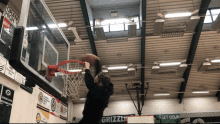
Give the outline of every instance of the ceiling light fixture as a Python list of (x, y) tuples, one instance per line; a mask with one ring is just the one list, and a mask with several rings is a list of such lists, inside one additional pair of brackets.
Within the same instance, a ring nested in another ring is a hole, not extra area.
[(26, 30), (38, 30), (38, 27), (27, 27)]
[(80, 98), (80, 100), (86, 100), (86, 98)]
[(156, 35), (160, 35), (161, 34), (163, 30), (164, 22), (165, 22), (164, 19), (156, 19), (154, 26), (154, 33), (152, 34)]
[(196, 93), (194, 94), (198, 93), (196, 94), (203, 93), (209, 93), (209, 91), (196, 91), (191, 93)]
[(154, 96), (169, 96), (171, 94), (154, 94)]
[(210, 61), (213, 63), (220, 63), (220, 59), (217, 59), (215, 60)]
[(166, 13), (165, 18), (167, 18), (180, 17), (191, 16), (191, 13), (189, 12), (185, 12), (187, 13), (179, 13), (167, 14)]
[(67, 24), (65, 23), (59, 23), (58, 26), (61, 27), (67, 27)]
[[(57, 28), (57, 25), (55, 24), (48, 24), (49, 28)], [(67, 24), (65, 23), (59, 23), (58, 26), (61, 27), (67, 27)], [(41, 27), (46, 28), (46, 26), (44, 25)]]
[(108, 71), (109, 70), (122, 69), (127, 69), (129, 67), (125, 66), (117, 66), (115, 67), (108, 67)]
[(106, 69), (104, 70), (101, 71), (103, 72), (108, 73), (108, 70)]
[(181, 62), (175, 62), (171, 63), (160, 63), (160, 66), (176, 66), (181, 64)]

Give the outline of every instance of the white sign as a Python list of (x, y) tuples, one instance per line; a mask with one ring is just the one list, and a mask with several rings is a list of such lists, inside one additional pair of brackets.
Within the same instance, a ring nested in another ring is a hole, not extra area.
[(15, 77), (15, 69), (14, 69), (10, 66), (8, 60), (6, 66), (5, 75), (6, 75), (12, 79), (16, 78)]
[(51, 98), (49, 93), (46, 92), (40, 88), (39, 87), (38, 100), (38, 105), (50, 110), (51, 106), (50, 101), (51, 103)]
[(23, 75), (19, 74), (21, 73), (16, 72), (15, 75), (15, 82), (16, 80), (19, 84), (23, 84)]
[(2, 56), (0, 54), (0, 71), (1, 73), (5, 73), (6, 61), (6, 59)]
[(67, 112), (68, 110), (67, 105), (66, 105), (61, 102), (60, 111), (60, 118), (64, 120), (67, 120)]
[(51, 110), (50, 114), (55, 115), (53, 116), (59, 117), (60, 115), (60, 110), (61, 104), (60, 100), (56, 99), (58, 98), (52, 97), (51, 100)]

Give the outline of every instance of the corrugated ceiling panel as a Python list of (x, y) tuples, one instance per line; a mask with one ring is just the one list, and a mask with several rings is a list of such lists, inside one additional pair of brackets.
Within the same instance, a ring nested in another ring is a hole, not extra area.
[[(147, 20), (146, 27), (146, 33), (147, 35), (151, 35), (153, 34), (155, 21), (157, 19), (159, 19), (159, 17), (157, 17), (157, 13), (174, 13), (187, 12), (191, 12), (197, 9), (199, 9), (201, 1), (199, 0), (148, 0), (146, 4), (146, 22)], [(185, 27), (187, 21), (189, 21), (190, 17), (183, 17), (179, 18), (173, 18), (165, 19), (164, 27), (164, 31), (166, 30), (171, 31), (175, 29), (178, 30), (183, 30)]]
[(146, 53), (145, 61), (148, 66), (152, 66), (154, 62), (163, 61), (168, 61), (183, 60), (187, 58), (189, 50), (189, 46), (190, 47), (193, 34), (194, 33), (185, 33), (184, 36), (180, 37), (162, 38), (159, 37), (161, 36), (150, 36), (146, 37), (146, 41), (145, 45), (146, 45), (145, 49)]
[[(219, 73), (208, 73), (198, 72), (198, 68), (206, 58), (220, 57), (219, 52), (220, 54), (220, 49), (218, 48), (220, 45), (219, 41), (220, 37), (220, 35), (214, 31), (209, 31), (205, 32), (202, 32), (200, 38), (197, 48), (195, 57), (193, 63), (191, 71), (189, 77), (186, 89), (186, 91), (205, 90), (218, 90), (218, 89), (220, 85), (220, 78)], [(208, 94), (192, 95), (185, 95), (185, 97), (198, 96), (213, 96), (217, 93), (215, 92), (211, 92)], [(203, 86), (206, 88), (201, 88), (201, 86)], [(214, 47), (218, 46), (217, 47), (217, 48)]]
[[(181, 83), (181, 82), (185, 80), (182, 78), (183, 74), (183, 73), (172, 74), (160, 75), (152, 75), (151, 73), (151, 69), (153, 65), (154, 62), (179, 62), (184, 60), (187, 58), (192, 38), (193, 34), (194, 33), (185, 33), (184, 36), (180, 37), (162, 38), (159, 36), (148, 36), (146, 37), (145, 48), (146, 55), (145, 60), (145, 67), (146, 65), (145, 72), (145, 81), (150, 83), (149, 84), (150, 88), (149, 87), (147, 98), (151, 99), (166, 98), (177, 98), (178, 94), (179, 93), (172, 93), (175, 92), (179, 92), (179, 90)], [(151, 94), (155, 94), (153, 93), (171, 93), (171, 95), (169, 96), (156, 97)], [(168, 66), (167, 71), (171, 69), (172, 68), (176, 69), (178, 67), (169, 67)], [(167, 68), (163, 68), (164, 71)], [(160, 89), (163, 88), (163, 90)]]
[(141, 58), (141, 37), (138, 37), (134, 38), (128, 38), (128, 41), (126, 42), (113, 42), (109, 43), (105, 41), (107, 40), (97, 41), (95, 41), (96, 47), (98, 54), (98, 55), (101, 59), (101, 63), (103, 63), (103, 65), (121, 64), (129, 64), (131, 63), (136, 64), (140, 64)]

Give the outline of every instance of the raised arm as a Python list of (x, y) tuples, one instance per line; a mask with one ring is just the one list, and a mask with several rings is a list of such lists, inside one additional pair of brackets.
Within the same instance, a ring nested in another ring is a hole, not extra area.
[(86, 67), (85, 74), (85, 83), (88, 89), (94, 88), (97, 84), (94, 83), (94, 79), (91, 74), (90, 69), (90, 63), (86, 62), (85, 63), (85, 69)]

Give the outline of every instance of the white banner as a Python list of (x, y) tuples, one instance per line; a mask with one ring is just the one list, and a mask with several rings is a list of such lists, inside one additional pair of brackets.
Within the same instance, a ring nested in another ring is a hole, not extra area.
[(51, 99), (51, 110), (50, 114), (51, 114), (57, 117), (60, 117), (60, 110), (61, 104), (60, 100), (59, 100), (56, 98), (52, 96)]
[(0, 71), (1, 73), (5, 73), (6, 63), (7, 63), (5, 58), (4, 57), (0, 55)]
[(50, 94), (46, 92), (40, 88), (39, 87), (38, 100), (38, 106), (42, 108), (46, 109), (50, 111), (51, 105), (50, 103), (51, 99)]
[(68, 110), (67, 105), (66, 105), (61, 102), (60, 111), (60, 118), (64, 120), (67, 120), (67, 114)]
[(12, 79), (16, 78), (15, 77), (15, 70), (10, 66), (8, 60), (6, 66), (5, 75), (6, 75)]

